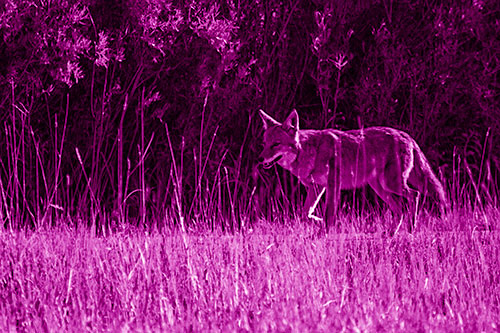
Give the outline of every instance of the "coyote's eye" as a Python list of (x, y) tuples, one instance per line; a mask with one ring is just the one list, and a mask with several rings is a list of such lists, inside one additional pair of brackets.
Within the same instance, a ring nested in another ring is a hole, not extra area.
[(271, 145), (271, 149), (273, 149), (277, 147), (278, 145), (279, 147), (279, 143), (275, 143)]

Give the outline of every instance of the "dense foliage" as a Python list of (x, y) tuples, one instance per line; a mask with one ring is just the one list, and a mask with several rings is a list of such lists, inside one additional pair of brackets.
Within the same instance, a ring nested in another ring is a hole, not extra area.
[[(294, 107), (300, 112), (302, 128), (356, 128), (373, 125), (385, 125), (404, 129), (415, 137), (435, 168), (454, 184), (467, 181), (482, 200), (491, 200), (499, 165), (500, 102), (498, 79), (500, 40), (500, 2), (492, 0), (457, 1), (296, 1), (182, 1), (8, 0), (0, 3), (0, 119), (3, 125), (0, 135), (0, 215), (3, 221), (17, 225), (45, 223), (54, 215), (64, 216), (77, 225), (81, 219), (92, 221), (123, 221), (125, 217), (141, 217), (137, 223), (146, 223), (144, 212), (162, 217), (171, 210), (192, 222), (225, 216), (240, 224), (237, 215), (250, 212), (249, 203), (273, 195), (285, 200), (298, 183), (276, 190), (267, 176), (254, 168), (262, 128), (256, 112), (260, 107), (281, 120)], [(452, 196), (463, 191), (452, 187)], [(291, 180), (281, 175), (284, 184)]]

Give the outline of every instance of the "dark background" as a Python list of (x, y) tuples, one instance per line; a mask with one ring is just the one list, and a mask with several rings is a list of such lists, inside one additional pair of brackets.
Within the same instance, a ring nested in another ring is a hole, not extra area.
[(125, 223), (161, 226), (179, 222), (183, 215), (188, 225), (203, 224), (213, 227), (222, 219), (222, 229), (240, 226), (244, 218), (294, 207), (300, 198), (299, 183), (284, 171), (265, 172), (254, 166), (261, 146), (262, 127), (257, 111), (261, 108), (282, 122), (293, 107), (299, 111), (302, 128), (326, 128), (351, 129), (380, 124), (405, 130), (415, 138), (457, 202), (462, 194), (473, 191), (475, 200), (496, 204), (500, 119), (499, 105), (500, 3), (496, 1), (288, 1), (92, 1), (88, 0), (50, 1), (19, 0), (0, 4), (0, 144), (1, 217), (5, 225), (23, 226), (56, 223), (62, 219), (70, 224), (113, 225)]

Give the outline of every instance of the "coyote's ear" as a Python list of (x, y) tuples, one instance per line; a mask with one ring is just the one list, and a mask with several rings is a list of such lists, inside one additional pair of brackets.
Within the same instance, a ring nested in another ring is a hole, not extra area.
[(263, 122), (263, 126), (265, 130), (274, 125), (279, 126), (281, 126), (281, 123), (276, 120), (266, 113), (261, 109), (262, 110), (259, 110), (260, 115)]
[(286, 129), (293, 129), (298, 131), (299, 129), (299, 119), (297, 111), (294, 109), (289, 115), (286, 119), (283, 124), (283, 127)]

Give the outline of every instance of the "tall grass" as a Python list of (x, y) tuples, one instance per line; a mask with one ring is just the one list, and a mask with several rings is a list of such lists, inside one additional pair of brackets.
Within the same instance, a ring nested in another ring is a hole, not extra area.
[[(66, 191), (62, 182), (47, 183), (35, 138), (31, 139), (37, 153), (40, 182), (47, 196), (46, 205), (30, 209), (44, 222), (35, 224), (35, 229), (14, 228), (14, 217), (29, 217), (15, 204), (23, 191), (21, 180), (2, 188), (3, 211), (10, 227), (0, 230), (0, 249), (3, 260), (0, 264), (0, 329), (38, 331), (159, 331), (382, 331), (495, 331), (500, 323), (500, 275), (498, 222), (500, 215), (494, 201), (478, 201), (479, 193), (485, 186), (465, 171), (457, 175), (456, 182), (451, 185), (454, 208), (446, 217), (436, 218), (423, 212), (417, 216), (418, 227), (412, 234), (403, 230), (392, 237), (385, 236), (388, 227), (395, 222), (388, 212), (368, 208), (360, 213), (343, 211), (339, 218), (344, 233), (318, 234), (319, 227), (309, 221), (302, 220), (279, 199), (261, 198), (269, 202), (271, 214), (262, 214), (250, 197), (237, 198), (234, 184), (241, 180), (230, 180), (227, 171), (217, 173), (216, 181), (210, 182), (202, 176), (207, 157), (197, 156), (198, 193), (193, 203), (187, 206), (183, 194), (182, 172), (184, 157), (175, 155), (167, 125), (165, 125), (171, 157), (173, 203), (160, 215), (145, 215), (146, 195), (140, 195), (141, 222), (138, 226), (130, 224), (124, 212), (116, 222), (101, 207), (87, 170), (82, 155), (75, 150), (88, 187), (79, 197), (89, 200), (91, 227), (74, 228), (73, 216), (61, 213)], [(125, 174), (120, 212), (126, 211), (131, 165)], [(136, 167), (141, 175), (145, 172), (141, 165), (150, 147), (150, 140), (141, 140), (139, 162)], [(24, 144), (10, 143), (12, 174)], [(140, 177), (138, 192), (146, 193), (145, 177)], [(246, 202), (250, 208), (236, 210)], [(105, 228), (115, 222), (120, 228)], [(280, 193), (291, 193), (283, 185)], [(13, 173), (12, 179), (23, 179)], [(64, 140), (57, 143), (61, 150)]]
[[(100, 331), (111, 330), (134, 331), (359, 331), (402, 330), (495, 331), (500, 323), (499, 297), (500, 293), (498, 211), (494, 200), (478, 201), (478, 193), (487, 185), (473, 179), (471, 172), (458, 173), (451, 187), (454, 209), (448, 216), (439, 219), (422, 212), (417, 218), (417, 230), (410, 234), (403, 230), (392, 237), (385, 237), (385, 231), (394, 222), (389, 212), (367, 209), (360, 214), (345, 211), (339, 217), (344, 233), (318, 234), (319, 227), (298, 217), (277, 199), (263, 198), (271, 205), (270, 215), (262, 214), (249, 197), (237, 198), (234, 184), (240, 180), (230, 180), (227, 172), (220, 172), (213, 183), (202, 177), (207, 157), (198, 156), (198, 194), (188, 210), (183, 199), (183, 156), (176, 156), (165, 124), (172, 163), (173, 206), (165, 208), (163, 216), (147, 216), (148, 222), (132, 226), (123, 212), (116, 222), (121, 228), (106, 228), (113, 220), (101, 207), (86, 170), (82, 155), (75, 150), (88, 187), (79, 197), (91, 201), (90, 227), (75, 229), (72, 220), (77, 218), (66, 213), (61, 203), (70, 195), (63, 182), (48, 183), (35, 138), (21, 136), (22, 144), (9, 141), (11, 179), (16, 180), (2, 187), (2, 205), (9, 227), (0, 230), (0, 249), (3, 260), (0, 264), (0, 329), (38, 331)], [(23, 168), (14, 163), (31, 142), (37, 155), (38, 182), (46, 196), (39, 206), (22, 213), (22, 182)], [(131, 167), (128, 163), (128, 168), (118, 180), (124, 182), (120, 210), (126, 211)], [(146, 172), (140, 166), (150, 146), (150, 140), (141, 140), (141, 159), (136, 167), (140, 173)], [(32, 216), (35, 228), (15, 228), (15, 222)], [(146, 184), (143, 179), (136, 190), (146, 194)], [(146, 205), (146, 196), (140, 195), (142, 211)], [(56, 145), (61, 151), (65, 142), (62, 138)], [(97, 228), (97, 216), (101, 216), (100, 232)], [(246, 202), (250, 208), (235, 210)], [(282, 187), (281, 194), (290, 190)], [(60, 164), (56, 155), (54, 165)]]
[[(137, 162), (124, 157), (121, 125), (117, 134), (117, 146), (105, 154), (101, 146), (103, 129), (96, 127), (91, 151), (81, 152), (77, 147), (71, 152), (77, 159), (83, 180), (75, 191), (60, 169), (65, 145), (67, 115), (71, 100), (67, 97), (62, 127), (55, 118), (53, 143), (55, 154), (50, 161), (46, 161), (28, 120), (29, 110), (13, 104), (9, 123), (5, 124), (9, 160), (3, 166), (8, 183), (0, 182), (0, 213), (6, 227), (0, 230), (0, 329), (46, 331), (118, 330), (129, 331), (343, 331), (418, 330), (485, 331), (498, 330), (500, 285), (497, 192), (487, 159), (481, 161), (479, 177), (475, 178), (465, 160), (456, 157), (449, 190), (454, 206), (449, 215), (438, 219), (423, 212), (417, 216), (417, 229), (411, 234), (403, 230), (392, 237), (385, 237), (387, 229), (395, 223), (388, 211), (371, 209), (348, 211), (349, 201), (339, 219), (344, 233), (321, 234), (319, 226), (299, 218), (301, 195), (293, 183), (272, 181), (266, 189), (258, 176), (253, 188), (240, 191), (246, 184), (245, 174), (240, 174), (243, 146), (230, 174), (228, 162), (209, 160), (213, 141), (205, 155), (201, 147), (194, 153), (195, 195), (189, 202), (184, 193), (184, 140), (180, 139), (181, 148), (175, 149), (167, 123), (165, 127), (171, 163), (167, 192), (156, 196), (172, 199), (152, 201), (144, 164), (154, 139), (144, 135), (143, 111), (144, 91), (138, 107), (140, 136)], [(116, 172), (117, 201), (111, 211), (102, 202), (104, 185), (100, 173)], [(215, 179), (209, 179), (205, 171), (207, 163), (217, 164)], [(127, 213), (134, 203), (138, 208), (138, 218), (134, 219)], [(117, 154), (117, 168), (109, 166), (110, 154)], [(29, 184), (30, 162), (34, 167), (34, 186)], [(72, 214), (71, 205), (76, 202), (77, 214)], [(125, 98), (121, 120), (128, 106)], [(129, 200), (137, 194), (138, 201)], [(200, 138), (204, 130), (200, 125)]]
[[(229, 331), (370, 331), (496, 331), (500, 322), (500, 280), (499, 261), (500, 241), (498, 233), (471, 227), (482, 222), (478, 215), (454, 216), (452, 223), (465, 221), (470, 227), (435, 232), (430, 228), (410, 234), (400, 233), (393, 237), (382, 237), (380, 233), (341, 233), (316, 237), (316, 228), (301, 221), (288, 220), (285, 225), (260, 220), (255, 227), (235, 234), (216, 232), (184, 232), (174, 229), (167, 232), (124, 231), (105, 237), (98, 237), (84, 228), (76, 232), (69, 228), (41, 228), (35, 232), (14, 232), (2, 229), (0, 236), (2, 260), (0, 264), (0, 326), (3, 331), (23, 330), (32, 331)], [(499, 211), (487, 208), (486, 214), (494, 230), (498, 230)], [(350, 219), (344, 217), (342, 222), (351, 224)], [(375, 223), (383, 223), (376, 217)]]

